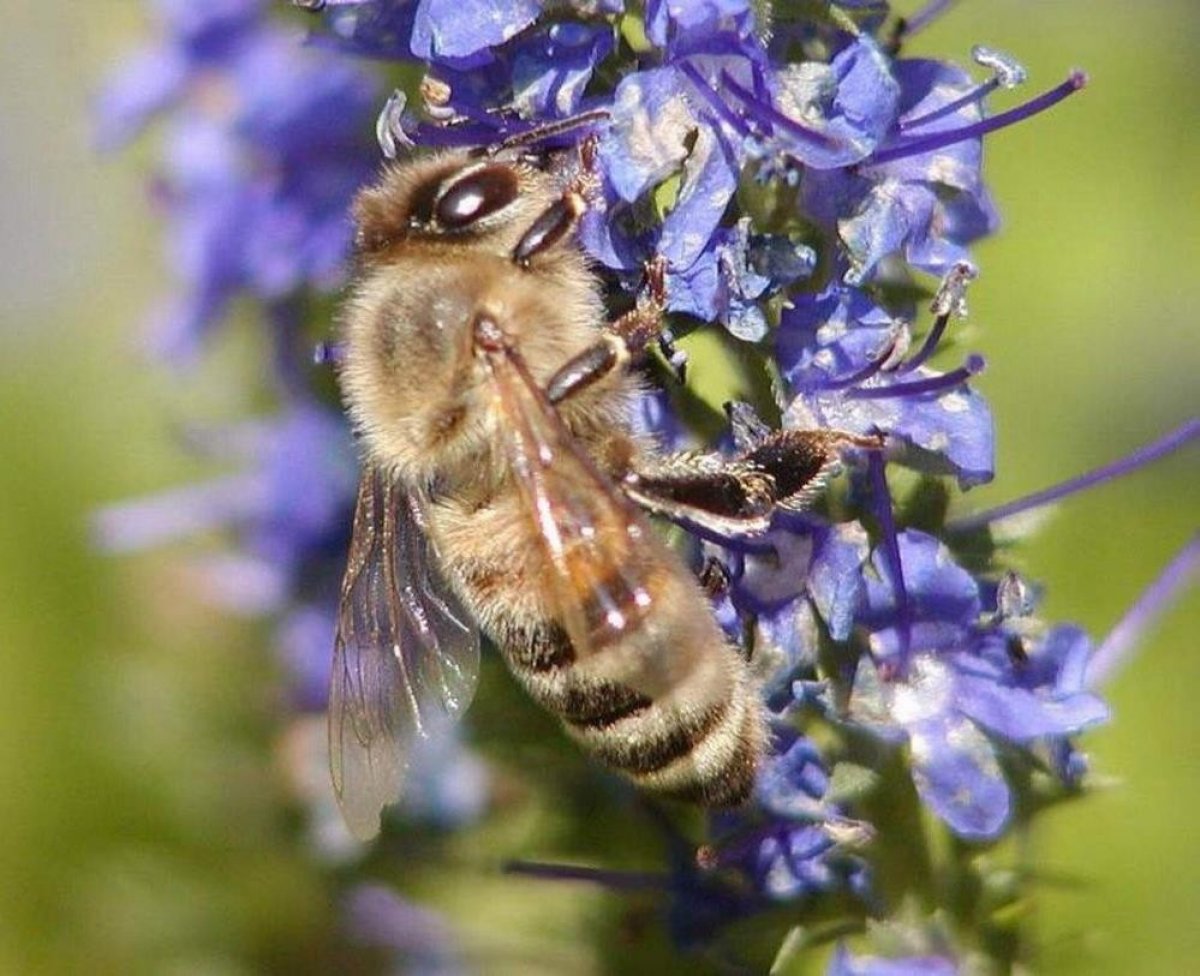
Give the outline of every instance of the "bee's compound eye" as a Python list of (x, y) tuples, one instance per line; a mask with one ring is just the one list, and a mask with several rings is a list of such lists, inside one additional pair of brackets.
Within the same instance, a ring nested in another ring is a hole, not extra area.
[(458, 230), (493, 214), (507, 206), (517, 198), (519, 188), (516, 173), (510, 167), (501, 165), (490, 165), (469, 172), (453, 183), (443, 192), (437, 201), (434, 214), (436, 221), (444, 228)]

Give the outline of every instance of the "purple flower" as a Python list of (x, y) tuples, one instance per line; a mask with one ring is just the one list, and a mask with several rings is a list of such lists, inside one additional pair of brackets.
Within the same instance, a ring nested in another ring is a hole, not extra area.
[(982, 606), (977, 583), (936, 539), (909, 529), (897, 538), (907, 601), (898, 601), (893, 569), (880, 553), (873, 561), (875, 575), (867, 577), (867, 602), (859, 621), (869, 629), (869, 654), (859, 659), (843, 721), (863, 727), (886, 740), (908, 744), (913, 778), (922, 799), (960, 836), (977, 841), (995, 838), (1006, 827), (1012, 808), (1011, 791), (1001, 768), (997, 746), (1026, 751), (1039, 740), (1059, 740), (1106, 720), (1108, 708), (1084, 687), (1083, 677), (1092, 646), (1076, 627), (1054, 628), (1019, 658), (1014, 658), (1004, 632), (980, 625)]
[[(846, 172), (816, 173), (805, 184), (806, 200), (814, 213), (835, 222), (850, 262), (846, 281), (856, 284), (867, 279), (881, 259), (903, 249), (908, 263), (923, 270), (939, 272), (966, 256), (966, 244), (996, 229), (996, 218), (980, 175), (981, 141), (975, 137), (889, 163), (873, 164), (869, 157), (855, 175)], [(885, 147), (913, 132), (944, 132), (978, 122), (982, 117), (981, 102), (961, 100), (972, 88), (969, 76), (961, 69), (932, 60), (897, 61), (894, 71), (899, 87), (898, 106)]]
[(116, 75), (98, 102), (97, 123), (99, 143), (111, 147), (128, 140), (156, 116), (169, 110), (162, 165), (155, 182), (155, 199), (168, 221), (170, 257), (181, 289), (159, 314), (158, 348), (176, 359), (193, 356), (199, 339), (224, 316), (231, 298), (246, 290), (267, 301), (281, 301), (310, 286), (329, 291), (341, 283), (350, 242), (349, 200), (375, 169), (370, 139), (377, 87), (368, 73), (336, 56), (298, 46), (295, 37), (266, 20), (261, 4), (247, 0), (229, 0), (215, 5), (163, 4), (160, 40)]
[(767, 82), (773, 96), (768, 100), (757, 98), (733, 79), (724, 79), (731, 94), (757, 126), (754, 155), (764, 159), (784, 156), (813, 171), (841, 169), (866, 159), (894, 122), (899, 89), (889, 61), (872, 38), (864, 34), (844, 46), (827, 64), (809, 61), (786, 65), (771, 73)]
[(929, 349), (906, 361), (907, 333), (889, 314), (856, 289), (833, 282), (822, 293), (800, 297), (784, 317), (776, 340), (777, 358), (793, 398), (784, 414), (785, 425), (830, 427), (860, 433), (885, 433), (906, 449), (896, 459), (915, 468), (935, 474), (954, 474), (964, 488), (991, 480), (994, 466), (994, 433), (990, 410), (981, 396), (966, 385), (968, 379), (984, 367), (981, 357), (969, 357), (962, 367), (942, 374), (922, 365)]
[(383, 885), (360, 885), (348, 893), (345, 905), (345, 925), (352, 939), (361, 944), (386, 950), (391, 956), (396, 969), (412, 976), (458, 976), (468, 971), (447, 921), (431, 910), (407, 901)]
[[(616, 196), (604, 206), (609, 221), (618, 220), (623, 210), (671, 178), (679, 179), (674, 200), (657, 233), (656, 249), (672, 269), (687, 270), (707, 247), (732, 196), (740, 167), (737, 153), (721, 130), (722, 118), (687, 96), (695, 83), (691, 80), (718, 71), (725, 62), (734, 70), (750, 70), (744, 58), (704, 56), (678, 64), (628, 75), (615, 90), (608, 136), (600, 145), (599, 161), (605, 180), (603, 188)], [(601, 251), (593, 255), (602, 261), (611, 256)]]
[(735, 48), (742, 44), (754, 46), (755, 21), (753, 4), (745, 0), (651, 0), (646, 4), (645, 27), (647, 37), (652, 44), (663, 49), (671, 56), (710, 50), (718, 47)]
[(410, 45), (410, 53), (418, 59), (430, 63), (446, 62), (462, 68), (490, 60), (490, 49), (499, 46), (531, 25), (542, 12), (542, 4), (534, 0), (514, 0), (508, 3), (501, 0), (422, 0), (417, 6)]
[(762, 303), (795, 282), (812, 274), (816, 264), (816, 254), (809, 246), (795, 243), (785, 236), (754, 234), (749, 218), (742, 218), (731, 228), (717, 230), (700, 256), (686, 270), (668, 277), (667, 307), (671, 311), (719, 321), (737, 338), (750, 342), (762, 340), (768, 335), (768, 321)]
[(754, 619), (753, 637), (756, 669), (764, 678), (764, 691), (772, 703), (780, 691), (787, 691), (797, 675), (814, 669), (822, 624), (836, 640), (847, 640), (866, 592), (863, 569), (869, 553), (868, 535), (858, 523), (828, 524), (813, 517), (777, 519), (770, 532), (724, 555), (733, 584), (730, 594), (734, 608)]
[[(735, 825), (719, 828), (715, 843), (704, 853), (703, 869), (726, 876), (726, 882), (733, 891), (748, 883), (755, 894), (745, 896), (744, 912), (756, 910), (772, 902), (790, 901), (843, 891), (862, 895), (870, 885), (867, 865), (843, 846), (838, 824), (805, 823), (781, 819), (773, 819), (756, 826)], [(863, 839), (851, 831), (855, 839)]]
[(524, 117), (547, 118), (570, 115), (580, 110), (585, 89), (596, 68), (608, 55), (613, 48), (612, 32), (606, 27), (565, 22), (552, 24), (533, 35), (523, 44), (517, 46), (512, 57), (513, 101), (518, 112)]
[[(870, 828), (844, 817), (840, 809), (825, 798), (830, 782), (820, 752), (810, 740), (783, 726), (775, 730), (773, 749), (760, 772), (755, 797), (759, 811), (719, 814), (712, 817), (713, 841), (696, 856), (702, 870), (714, 884), (721, 878), (734, 890), (750, 889), (744, 907), (749, 911), (757, 900), (788, 901), (835, 891), (864, 895), (870, 886), (867, 866), (853, 851), (870, 840)], [(700, 891), (710, 890), (710, 885), (700, 884)]]
[(818, 749), (810, 740), (790, 732), (780, 732), (772, 755), (760, 773), (756, 786), (756, 800), (767, 813), (775, 817), (795, 821), (820, 821), (830, 814), (823, 800), (830, 781)]
[(292, 585), (316, 563), (342, 551), (348, 532), (347, 518), (353, 501), (357, 467), (352, 443), (339, 417), (327, 409), (309, 405), (300, 405), (267, 421), (247, 422), (207, 438), (220, 456), (240, 464), (244, 470), (200, 484), (109, 507), (96, 516), (96, 531), (103, 546), (122, 551), (146, 548), (215, 529), (232, 529), (243, 542), (245, 554)]
[(327, 706), (335, 615), (332, 606), (306, 603), (290, 609), (282, 619), (276, 634), (277, 649), (289, 681), (292, 702), (295, 708), (302, 711), (323, 712)]
[(844, 944), (840, 943), (826, 971), (826, 976), (957, 976), (962, 971), (955, 960), (939, 955), (928, 955), (882, 958), (874, 956), (852, 957)]

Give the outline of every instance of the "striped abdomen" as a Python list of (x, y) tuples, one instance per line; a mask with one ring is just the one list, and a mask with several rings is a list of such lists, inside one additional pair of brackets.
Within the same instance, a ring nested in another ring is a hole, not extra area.
[[(596, 658), (583, 662), (572, 661), (573, 650), (562, 629), (551, 623), (523, 633), (514, 631), (504, 650), (509, 666), (534, 699), (561, 719), (569, 732), (595, 757), (643, 787), (712, 806), (734, 806), (749, 798), (764, 742), (764, 722), (759, 699), (739, 657), (719, 639), (694, 646), (675, 684), (658, 697), (638, 691), (634, 660), (639, 653), (678, 654), (683, 645), (669, 631), (646, 636), (596, 652)], [(623, 680), (623, 666), (630, 666), (632, 680)], [(600, 657), (609, 656), (614, 660), (603, 667)]]
[[(604, 643), (590, 642), (586, 656), (577, 654), (561, 622), (550, 617), (535, 585), (533, 546), (514, 545), (483, 559), (477, 545), (472, 559), (446, 561), (459, 578), (463, 595), (485, 630), (502, 650), (510, 669), (536, 701), (561, 719), (569, 733), (598, 759), (648, 789), (712, 806), (734, 806), (749, 798), (766, 736), (763, 706), (744, 659), (725, 640), (699, 588), (681, 564), (661, 565), (647, 579), (654, 596), (649, 612), (621, 635)], [(581, 616), (591, 616), (583, 606)]]

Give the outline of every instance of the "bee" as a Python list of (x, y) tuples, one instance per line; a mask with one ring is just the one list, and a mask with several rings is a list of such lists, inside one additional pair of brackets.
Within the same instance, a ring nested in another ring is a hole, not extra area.
[(586, 204), (580, 180), (563, 178), (514, 154), (445, 151), (394, 165), (354, 203), (358, 271), (341, 315), (340, 387), (364, 454), (348, 562), (341, 592), (329, 707), (330, 761), (335, 792), (351, 832), (367, 840), (378, 831), (381, 809), (398, 798), (412, 744), (437, 724), (461, 717), (475, 690), (482, 632), (497, 646), (515, 678), (594, 758), (648, 790), (714, 807), (737, 806), (749, 797), (768, 739), (765, 711), (748, 661), (722, 634), (697, 577), (657, 535), (640, 508), (714, 530), (762, 531), (776, 508), (803, 504), (836, 464), (839, 448), (864, 440), (833, 431), (757, 431), (737, 456), (662, 453), (632, 433), (630, 412), (642, 382), (629, 366), (663, 335), (663, 267), (652, 262), (637, 307), (609, 323), (599, 286), (573, 236)]

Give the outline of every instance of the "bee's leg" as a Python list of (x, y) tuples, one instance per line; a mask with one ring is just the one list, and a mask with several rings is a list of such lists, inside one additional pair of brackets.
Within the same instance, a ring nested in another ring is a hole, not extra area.
[(548, 400), (556, 405), (580, 393), (619, 370), (624, 369), (632, 358), (629, 349), (620, 337), (606, 334), (582, 352), (574, 356), (555, 372), (548, 382), (545, 391)]
[(608, 325), (605, 333), (597, 342), (564, 364), (551, 379), (547, 386), (547, 395), (552, 403), (558, 403), (644, 356), (651, 342), (657, 342), (678, 380), (683, 381), (686, 356), (674, 347), (672, 334), (665, 326), (665, 262), (659, 257), (646, 263), (646, 282), (635, 307)]
[(711, 601), (723, 596), (728, 592), (731, 586), (729, 571), (721, 561), (714, 556), (710, 555), (705, 557), (703, 564), (697, 574), (697, 578), (705, 594)]
[(629, 498), (653, 512), (723, 534), (754, 534), (765, 530), (778, 509), (797, 510), (811, 505), (832, 473), (839, 467), (841, 450), (852, 448), (879, 450), (882, 440), (833, 430), (791, 430), (771, 431), (731, 459), (715, 454), (686, 453), (641, 458), (621, 484)]
[(519, 240), (512, 253), (512, 260), (523, 268), (528, 268), (538, 256), (553, 248), (572, 234), (588, 207), (587, 198), (596, 185), (595, 169), (598, 140), (594, 134), (585, 137), (580, 143), (578, 171), (564, 190), (561, 196), (543, 211)]
[(665, 282), (666, 264), (664, 259), (656, 256), (645, 264), (645, 286), (634, 308), (608, 325), (608, 332), (622, 338), (635, 355), (642, 355), (652, 341), (656, 343), (676, 379), (681, 384), (685, 382), (686, 354), (676, 348), (674, 336), (665, 322), (666, 292)]
[(540, 214), (514, 247), (511, 259), (522, 268), (528, 268), (538, 256), (558, 245), (572, 233), (587, 207), (583, 194), (577, 189), (568, 186), (566, 191)]
[(644, 355), (651, 341), (662, 343), (664, 334), (663, 315), (665, 300), (664, 277), (665, 267), (660, 258), (647, 263), (646, 285), (635, 307), (612, 323), (597, 341), (563, 365), (551, 378), (545, 391), (551, 403), (559, 403), (589, 387)]
[(770, 476), (734, 459), (711, 453), (682, 452), (668, 455), (652, 455), (636, 458), (620, 483), (626, 495), (648, 511), (676, 520), (688, 522), (723, 533), (746, 534), (765, 530), (777, 499), (775, 485)]
[(810, 506), (822, 490), (824, 483), (840, 466), (842, 451), (850, 449), (877, 451), (884, 449), (884, 438), (880, 435), (860, 435), (833, 429), (785, 429), (770, 432), (738, 455), (737, 460), (769, 475), (775, 486), (777, 507), (800, 509)]

